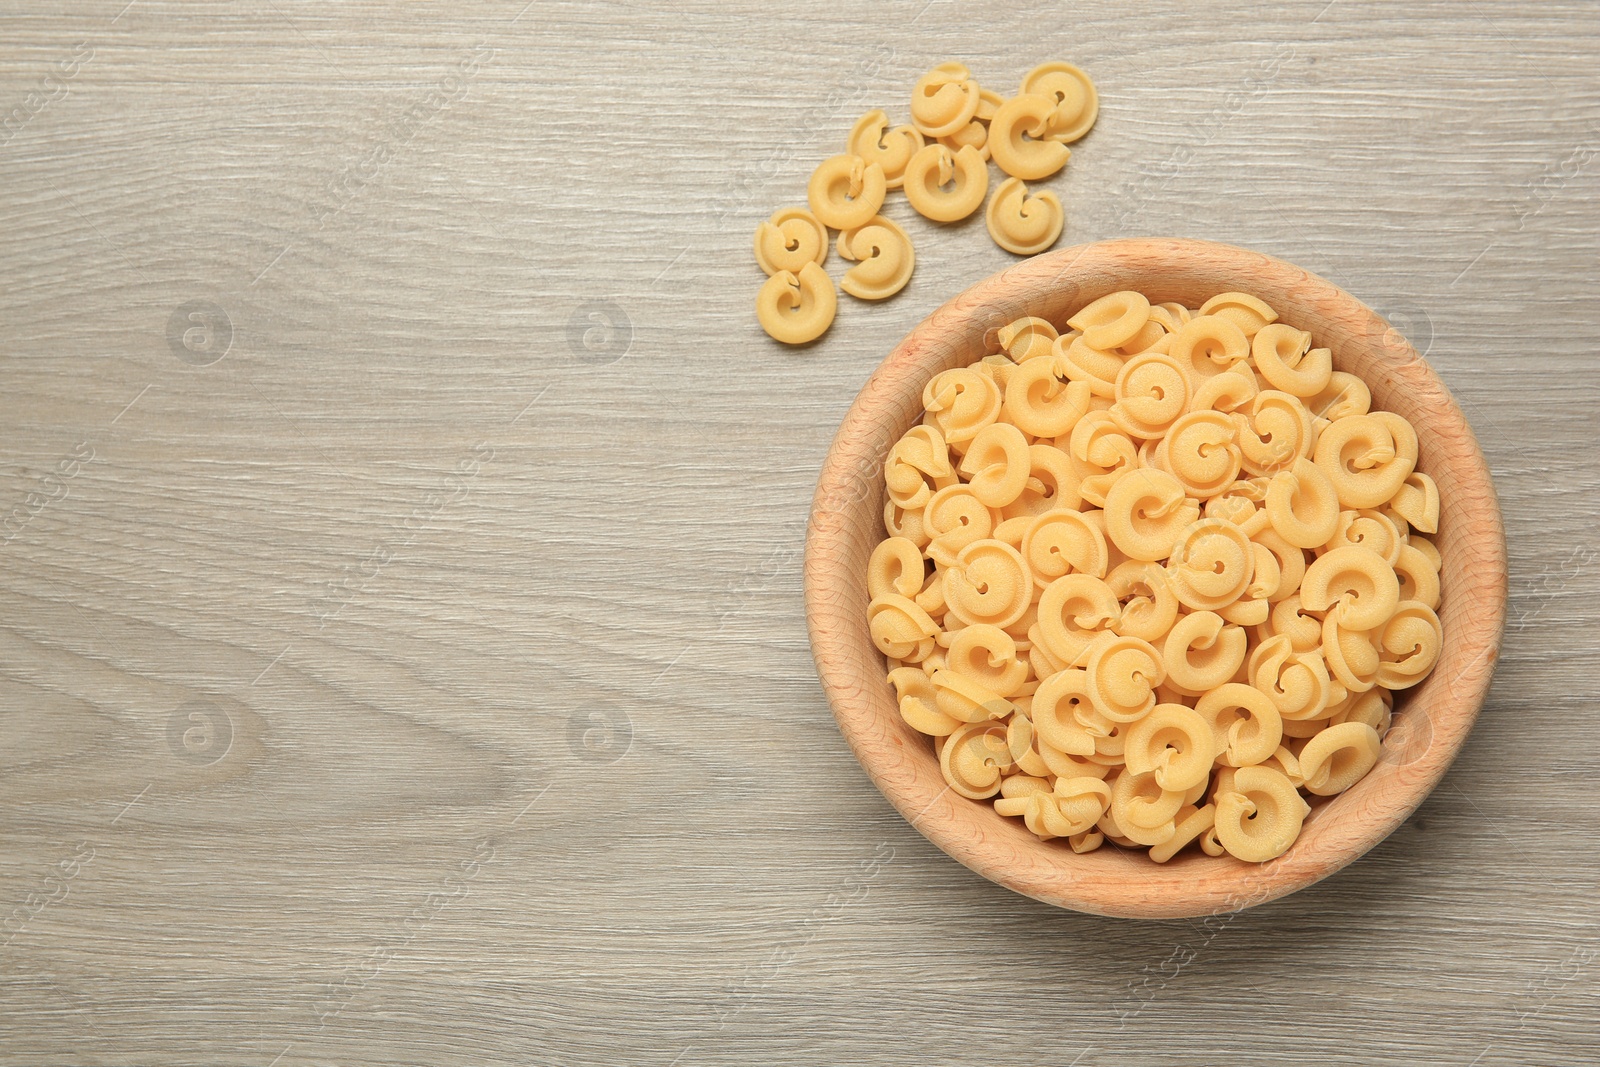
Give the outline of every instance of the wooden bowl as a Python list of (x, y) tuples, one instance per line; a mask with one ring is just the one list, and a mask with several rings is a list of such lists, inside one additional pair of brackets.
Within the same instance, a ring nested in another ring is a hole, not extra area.
[[(1184, 239), (1127, 239), (1063, 249), (1027, 260), (974, 286), (935, 311), (889, 354), (863, 388), (839, 428), (820, 475), (806, 544), (805, 587), (807, 618), (815, 661), (841, 731), (875, 784), (912, 825), (951, 856), (994, 882), (1048, 903), (1095, 914), (1148, 918), (1190, 917), (1235, 910), (1284, 896), (1338, 871), (1391, 833), (1434, 788), (1460, 749), (1487, 693), (1505, 616), (1507, 580), (1502, 522), (1486, 463), (1465, 418), (1438, 376), (1409, 343), (1363, 303), (1316, 275), (1272, 257), (1226, 245)], [(1276, 861), (1254, 865), (1189, 849), (1164, 865), (1111, 845), (1079, 856), (1062, 841), (1040, 842), (1022, 824), (946, 788), (930, 740), (902, 721), (883, 657), (868, 636), (865, 572), (870, 552), (883, 537), (883, 465), (890, 445), (922, 417), (921, 390), (934, 374), (982, 358), (995, 329), (1027, 313), (1060, 324), (1088, 301), (1125, 288), (1192, 307), (1218, 292), (1254, 293), (1332, 352), (1335, 368), (1357, 374), (1370, 385), (1374, 406), (1409, 418), (1419, 437), (1419, 467), (1436, 479), (1443, 507), (1436, 542), (1441, 554), (1443, 651), (1432, 675), (1401, 697), (1377, 767), (1348, 791), (1315, 807), (1295, 845)]]

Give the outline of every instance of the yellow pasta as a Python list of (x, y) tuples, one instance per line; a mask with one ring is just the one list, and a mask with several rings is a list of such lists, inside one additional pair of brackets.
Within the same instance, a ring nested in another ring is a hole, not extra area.
[(980, 539), (965, 545), (945, 573), (945, 593), (949, 612), (964, 624), (990, 623), (1002, 627), (1019, 620), (1031, 604), (1033, 583), (1022, 557), (1015, 548), (996, 539)]
[(1158, 703), (1150, 712), (1137, 721), (1129, 732), (1124, 750), (1126, 773), (1141, 774), (1149, 772), (1163, 791), (1185, 791), (1205, 782), (1211, 770), (1215, 753), (1212, 728), (1197, 711), (1181, 703)]
[(838, 250), (841, 258), (857, 263), (841, 278), (840, 287), (847, 293), (863, 300), (882, 300), (897, 293), (908, 283), (914, 270), (915, 256), (909, 237), (901, 227), (880, 215), (872, 217), (867, 224), (842, 232), (839, 237)]
[(881, 110), (872, 110), (857, 121), (848, 138), (846, 151), (869, 163), (875, 163), (881, 167), (884, 175), (886, 188), (892, 190), (902, 187), (906, 165), (913, 154), (924, 146), (923, 134), (912, 126), (904, 125), (891, 128), (886, 113)]
[(1054, 108), (1049, 117), (1046, 137), (1068, 145), (1083, 137), (1094, 124), (1098, 113), (1098, 96), (1092, 81), (1080, 68), (1064, 62), (1049, 62), (1035, 68), (1022, 80), (1021, 93), (1047, 96), (1054, 101)]
[(1072, 151), (1063, 143), (1047, 137), (1056, 107), (1055, 98), (1041, 93), (1024, 93), (1002, 102), (990, 123), (988, 141), (991, 157), (998, 167), (1008, 175), (1025, 180), (1039, 180), (1054, 174), (1066, 165)]
[(986, 214), (986, 226), (991, 236), (999, 246), (1010, 252), (1021, 255), (1034, 255), (1054, 245), (1064, 226), (1064, 211), (1054, 192), (1046, 191), (1031, 195), (1021, 179), (1013, 177), (1001, 183), (990, 198)]
[(1151, 561), (1166, 557), (1183, 529), (1199, 517), (1199, 508), (1188, 501), (1181, 484), (1176, 477), (1158, 469), (1139, 469), (1129, 471), (1113, 483), (1105, 498), (1106, 532), (1111, 541), (1130, 558)]
[(1026, 315), (990, 330), (982, 360), (935, 376), (923, 390), (924, 419), (891, 446), (884, 466), (886, 536), (869, 558), (866, 579), (870, 638), (884, 655), (902, 722), (933, 740), (946, 784), (1063, 849), (1139, 848), (1163, 863), (1189, 848), (1261, 863), (1290, 849), (1314, 798), (1344, 793), (1374, 768), (1394, 712), (1394, 693), (1422, 682), (1442, 652), (1440, 555), (1426, 535), (1439, 527), (1439, 488), (1417, 466), (1416, 433), (1398, 414), (1374, 409), (1365, 382), (1332, 368), (1328, 350), (1248, 293), (1221, 293), (1195, 311), (1120, 291), (1086, 304), (1062, 324)]
[(826, 259), (828, 248), (827, 230), (812, 213), (802, 208), (787, 208), (776, 212), (756, 229), (754, 250), (757, 262), (769, 276), (780, 271), (798, 272), (808, 263), (823, 264)]
[(980, 103), (980, 88), (965, 65), (958, 62), (948, 62), (936, 66), (917, 81), (912, 92), (911, 113), (914, 126), (928, 137), (935, 138), (953, 134), (973, 120)]
[(873, 599), (892, 593), (914, 598), (922, 591), (924, 583), (924, 565), (921, 550), (912, 540), (902, 537), (891, 537), (879, 543), (870, 557), (868, 567), (868, 592)]
[(796, 272), (781, 270), (771, 275), (758, 291), (756, 304), (758, 321), (765, 331), (776, 340), (789, 344), (804, 344), (821, 336), (833, 322), (837, 308), (837, 296), (833, 283), (824, 270), (814, 262), (807, 262)]
[(1310, 809), (1288, 777), (1281, 772), (1264, 766), (1242, 767), (1233, 774), (1232, 788), (1217, 795), (1215, 822), (1218, 840), (1231, 856), (1252, 862), (1264, 862), (1282, 855), (1294, 841)]
[(1303, 457), (1296, 457), (1291, 467), (1273, 475), (1267, 489), (1264, 508), (1275, 532), (1290, 544), (1303, 549), (1316, 548), (1328, 543), (1336, 534), (1341, 516), (1338, 497), (1330, 480), (1316, 465)]
[(943, 144), (931, 143), (916, 152), (906, 166), (904, 177), (904, 191), (912, 207), (925, 217), (938, 222), (953, 222), (968, 217), (981, 206), (987, 193), (989, 177), (986, 160), (978, 150), (967, 146), (954, 153)]
[(1297, 758), (1306, 790), (1321, 796), (1328, 796), (1343, 792), (1368, 772), (1377, 762), (1380, 752), (1381, 741), (1375, 729), (1363, 722), (1346, 722), (1325, 728), (1307, 741)]
[(1109, 554), (1103, 531), (1080, 511), (1061, 509), (1047, 512), (1031, 520), (1023, 537), (1021, 548), (1023, 556), (1036, 583), (1044, 590), (1058, 578), (1073, 572), (1103, 579), (1108, 572)]
[(1220, 519), (1197, 519), (1182, 529), (1170, 548), (1167, 567), (1177, 598), (1189, 609), (1203, 612), (1223, 609), (1243, 595), (1253, 577), (1255, 555), (1252, 544), (1240, 526)]
[(1242, 628), (1228, 624), (1218, 615), (1209, 611), (1199, 611), (1183, 617), (1165, 636), (1162, 658), (1168, 682), (1201, 694), (1227, 684), (1244, 664), (1247, 648), (1247, 636)]
[(1397, 442), (1393, 433), (1394, 425), (1383, 419), (1380, 413), (1348, 417), (1332, 421), (1316, 440), (1315, 461), (1333, 482), (1341, 504), (1348, 509), (1376, 508), (1392, 499), (1413, 471), (1416, 458), (1414, 434), (1408, 456), (1404, 440)]
[(882, 167), (851, 154), (842, 154), (826, 159), (813, 173), (807, 185), (808, 199), (812, 214), (828, 228), (846, 230), (865, 225), (877, 215), (884, 201), (887, 189), (886, 178)]

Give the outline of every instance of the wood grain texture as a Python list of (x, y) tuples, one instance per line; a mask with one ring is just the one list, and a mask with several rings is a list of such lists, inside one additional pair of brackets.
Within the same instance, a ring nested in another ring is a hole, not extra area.
[[(0, 1057), (13, 1064), (709, 1064), (1021, 1060), (1065, 1064), (1590, 1064), (1600, 1059), (1595, 770), (1600, 743), (1599, 378), (1593, 359), (1600, 15), (1581, 0), (1229, 3), (885, 3), (350, 3), (0, 0), (0, 643)], [(1132, 922), (1070, 914), (997, 888), (930, 845), (872, 786), (830, 716), (806, 642), (799, 551), (818, 471), (840, 419), (882, 356), (944, 300), (1013, 262), (976, 223), (935, 229), (890, 205), (916, 244), (916, 276), (883, 305), (844, 301), (829, 336), (800, 352), (770, 344), (754, 321), (751, 234), (873, 106), (900, 117), (917, 74), (954, 56), (1007, 92), (1036, 61), (1070, 58), (1096, 77), (1102, 114), (1052, 188), (1068, 212), (1062, 246), (1151, 233), (1214, 239), (1267, 252), (1328, 278), (1400, 325), (1453, 391), (1487, 455), (1506, 519), (1511, 598), (1501, 662), (1472, 738), (1430, 799), (1361, 861), (1309, 889), (1227, 920)], [(233, 335), (219, 360), (220, 333), (173, 314), (196, 300), (219, 307)]]
[[(846, 414), (821, 471), (807, 540), (805, 582), (808, 628), (824, 689), (853, 752), (885, 795), (927, 838), (977, 872), (1039, 900), (1095, 914), (1133, 918), (1201, 918), (1266, 903), (1326, 878), (1372, 848), (1411, 814), (1443, 776), (1465, 741), (1489, 688), (1506, 614), (1506, 553), (1502, 521), (1489, 472), (1466, 419), (1439, 378), (1402, 335), (1355, 298), (1323, 279), (1270, 256), (1213, 242), (1147, 238), (1106, 241), (1040, 255), (976, 284), (935, 311), (889, 354)], [(1243, 291), (1255, 295), (1333, 354), (1334, 366), (1369, 383), (1373, 410), (1396, 411), (1418, 429), (1419, 466), (1440, 485), (1441, 517), (1435, 541), (1442, 556), (1444, 646), (1431, 677), (1402, 694), (1378, 764), (1356, 785), (1311, 811), (1293, 848), (1269, 864), (1249, 864), (1188, 849), (1163, 865), (1111, 847), (1077, 855), (1062, 842), (1043, 844), (1020, 822), (950, 792), (929, 739), (904, 722), (867, 625), (867, 564), (883, 535), (883, 465), (894, 442), (924, 417), (924, 385), (942, 370), (969, 365), (996, 349), (995, 331), (1025, 314), (1042, 318), (1060, 328), (1087, 303), (1125, 289), (1195, 308), (1217, 293)]]

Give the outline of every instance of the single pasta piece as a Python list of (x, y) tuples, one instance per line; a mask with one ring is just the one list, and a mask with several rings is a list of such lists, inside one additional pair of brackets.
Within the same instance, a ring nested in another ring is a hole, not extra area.
[(883, 168), (878, 163), (868, 163), (859, 156), (842, 154), (830, 158), (818, 166), (808, 182), (807, 193), (812, 214), (825, 225), (833, 229), (846, 230), (865, 225), (877, 215), (884, 201), (887, 187)]
[(1046, 95), (1056, 102), (1050, 117), (1046, 137), (1068, 145), (1083, 137), (1094, 124), (1098, 113), (1098, 95), (1092, 81), (1080, 68), (1064, 62), (1049, 62), (1035, 68), (1022, 80), (1021, 93)]
[(1008, 175), (1025, 180), (1040, 180), (1054, 174), (1065, 166), (1072, 152), (1064, 143), (1047, 137), (1056, 108), (1055, 97), (1033, 93), (1025, 93), (1004, 102), (998, 109), (990, 124), (988, 141), (992, 160)]
[(757, 227), (754, 246), (756, 261), (769, 276), (781, 271), (798, 272), (808, 263), (824, 264), (828, 250), (828, 235), (826, 229), (815, 215), (803, 208), (793, 207), (777, 211)]
[(892, 190), (902, 188), (905, 168), (912, 155), (923, 147), (925, 142), (922, 133), (912, 126), (904, 125), (891, 128), (886, 113), (881, 110), (872, 110), (857, 121), (848, 137), (846, 149), (847, 153), (861, 158), (869, 164), (875, 163), (882, 168), (887, 189)]
[(878, 214), (866, 225), (842, 232), (838, 241), (838, 250), (841, 258), (858, 263), (843, 276), (839, 286), (847, 293), (863, 300), (880, 300), (888, 298), (903, 289), (914, 271), (915, 257), (910, 239), (903, 229), (888, 219)]
[(965, 65), (953, 61), (940, 64), (919, 78), (913, 88), (911, 104), (912, 121), (916, 128), (929, 138), (947, 136), (965, 127), (974, 117), (981, 102), (980, 88)]
[(1030, 195), (1021, 179), (1012, 177), (1001, 183), (990, 198), (986, 214), (986, 223), (989, 233), (999, 246), (1010, 252), (1021, 255), (1034, 255), (1052, 246), (1060, 235), (1064, 222), (1064, 213), (1058, 198), (1050, 191)]
[(1263, 766), (1239, 768), (1233, 775), (1232, 787), (1216, 797), (1216, 837), (1231, 856), (1251, 862), (1264, 862), (1282, 855), (1298, 836), (1305, 816), (1311, 810), (1288, 777), (1279, 771)]
[(758, 292), (756, 303), (758, 321), (765, 331), (776, 340), (789, 344), (803, 344), (819, 338), (831, 325), (837, 312), (837, 295), (832, 281), (823, 269), (814, 262), (807, 262), (797, 273), (781, 269), (769, 277)]
[(904, 177), (904, 189), (911, 206), (923, 216), (938, 222), (953, 222), (968, 217), (981, 206), (987, 193), (989, 177), (986, 160), (976, 149), (967, 146), (954, 153), (943, 144), (932, 143), (915, 153), (907, 165)]

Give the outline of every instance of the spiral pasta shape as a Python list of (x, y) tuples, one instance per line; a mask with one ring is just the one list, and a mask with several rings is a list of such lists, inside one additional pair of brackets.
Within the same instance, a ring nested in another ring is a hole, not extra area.
[(955, 152), (937, 142), (926, 145), (914, 154), (906, 167), (903, 184), (907, 199), (918, 213), (934, 221), (953, 222), (966, 218), (979, 208), (987, 194), (989, 178), (987, 163), (981, 152), (969, 145)]
[(1176, 596), (1185, 606), (1195, 611), (1214, 611), (1225, 607), (1240, 598), (1249, 586), (1254, 572), (1255, 556), (1251, 542), (1240, 527), (1224, 520), (1200, 519), (1185, 526), (1171, 545), (1167, 566)]
[(841, 258), (857, 263), (844, 274), (839, 286), (849, 295), (865, 300), (880, 300), (888, 298), (904, 288), (914, 271), (915, 254), (909, 237), (900, 226), (878, 214), (865, 225), (842, 232), (839, 237), (838, 250)]
[(1217, 839), (1230, 855), (1251, 862), (1264, 862), (1282, 855), (1298, 836), (1304, 820), (1310, 809), (1286, 775), (1264, 766), (1239, 768), (1233, 775), (1232, 788), (1217, 795), (1215, 823)]
[(1140, 464), (1137, 450), (1131, 439), (1121, 432), (1106, 411), (1089, 411), (1076, 422), (1068, 439), (1068, 449), (1081, 498), (1097, 507), (1106, 508), (1109, 490), (1126, 474), (1136, 471)]
[(1330, 797), (1346, 790), (1375, 766), (1381, 752), (1381, 740), (1375, 729), (1365, 723), (1352, 721), (1327, 727), (1307, 741), (1298, 758), (1305, 789), (1317, 795)]
[[(1032, 700), (1032, 717), (1038, 741), (1047, 748), (1063, 754), (1086, 757), (1095, 753), (1095, 738), (1084, 727), (1085, 711), (1092, 706), (1087, 687), (1087, 675), (1082, 669), (1069, 669), (1054, 673), (1042, 681)], [(1046, 763), (1052, 762), (1046, 754)]]
[[(1142, 294), (1131, 291), (1118, 291), (1092, 301), (1068, 320), (1069, 327), (1081, 332), (1082, 342), (1090, 349), (1103, 351), (1116, 348), (1129, 342), (1144, 328), (1150, 317), (1150, 303)], [(1116, 375), (1114, 371), (1109, 377), (1114, 380)]]
[(1307, 568), (1300, 590), (1303, 607), (1315, 611), (1326, 611), (1338, 604), (1341, 625), (1354, 630), (1367, 630), (1384, 624), (1394, 613), (1399, 603), (1399, 585), (1394, 570), (1375, 552), (1363, 546), (1345, 546), (1327, 551)]
[(1338, 496), (1331, 481), (1317, 465), (1303, 457), (1296, 457), (1291, 467), (1273, 474), (1266, 493), (1265, 509), (1274, 530), (1289, 544), (1305, 549), (1316, 548), (1328, 542), (1337, 532), (1341, 516)]
[(1182, 530), (1199, 517), (1199, 508), (1188, 501), (1181, 484), (1175, 476), (1158, 469), (1140, 469), (1129, 471), (1114, 482), (1106, 494), (1104, 508), (1107, 536), (1129, 558), (1150, 561), (1161, 559), (1168, 555)]
[(990, 198), (986, 214), (986, 226), (992, 238), (1001, 248), (1018, 255), (1034, 255), (1052, 246), (1058, 239), (1064, 224), (1064, 211), (1055, 193), (1046, 191), (1030, 195), (1022, 179), (1013, 177), (1002, 182)]
[(1360, 693), (1373, 688), (1380, 663), (1379, 649), (1375, 641), (1376, 631), (1350, 629), (1341, 624), (1341, 612), (1329, 611), (1323, 620), (1321, 634), (1321, 652), (1333, 680), (1349, 692)]
[(1377, 684), (1389, 690), (1407, 688), (1420, 682), (1437, 662), (1442, 648), (1442, 626), (1435, 612), (1425, 604), (1417, 601), (1402, 602), (1384, 626), (1379, 640), (1381, 661), (1376, 674)]
[(781, 271), (798, 272), (808, 263), (823, 264), (829, 248), (827, 230), (812, 213), (802, 208), (792, 207), (779, 210), (758, 226), (755, 236), (754, 251), (758, 264), (769, 276)]
[(1370, 411), (1371, 395), (1369, 387), (1357, 376), (1347, 372), (1333, 371), (1330, 376), (1329, 383), (1319, 392), (1305, 401), (1307, 408), (1314, 417), (1331, 421), (1352, 416), (1366, 414)]
[(1246, 665), (1250, 684), (1267, 695), (1283, 720), (1305, 720), (1318, 718), (1331, 702), (1332, 683), (1320, 651), (1295, 652), (1286, 636), (1278, 635), (1266, 639), (1251, 652)]
[(1005, 388), (1004, 413), (1015, 425), (1035, 437), (1054, 438), (1069, 434), (1090, 408), (1090, 389), (1087, 383), (1066, 381), (1065, 366), (1056, 356), (1050, 355), (1022, 362), (1010, 376)]
[(1292, 650), (1296, 652), (1306, 652), (1319, 648), (1322, 638), (1322, 620), (1319, 613), (1306, 613), (1298, 595), (1293, 595), (1273, 605), (1266, 627), (1266, 636), (1284, 635), (1289, 638)]
[(1059, 335), (1055, 327), (1047, 320), (1033, 316), (1025, 316), (1014, 320), (999, 328), (996, 334), (996, 340), (1001, 349), (1017, 363), (1022, 364), (1032, 359), (1050, 356), (1054, 351), (1054, 343)]
[(970, 544), (991, 537), (994, 525), (993, 512), (975, 496), (967, 485), (957, 483), (943, 488), (932, 495), (922, 512), (922, 523), (930, 537), (926, 550), (929, 557), (941, 566), (948, 568), (959, 553)]
[(905, 596), (891, 593), (872, 598), (868, 607), (869, 631), (876, 646), (885, 656), (902, 660), (923, 658), (932, 647), (934, 636), (940, 631), (934, 620), (913, 601)]
[(1412, 473), (1416, 458), (1414, 440), (1408, 457), (1403, 442), (1397, 442), (1391, 425), (1378, 414), (1345, 417), (1331, 422), (1317, 438), (1314, 461), (1328, 476), (1334, 485), (1342, 506), (1353, 509), (1376, 508), (1391, 500)]
[(1056, 104), (1055, 98), (1043, 94), (1024, 93), (1002, 102), (990, 123), (988, 142), (992, 159), (1001, 170), (1012, 177), (1032, 181), (1049, 177), (1064, 168), (1072, 152), (1065, 144), (1047, 137)]
[(1242, 292), (1227, 292), (1215, 296), (1204, 302), (1198, 310), (1199, 316), (1216, 316), (1227, 320), (1239, 328), (1247, 338), (1253, 338), (1264, 326), (1278, 321), (1277, 313), (1267, 304), (1259, 298)]
[(1002, 394), (995, 382), (977, 371), (969, 368), (954, 368), (935, 376), (924, 389), (922, 399), (924, 407), (948, 444), (969, 442), (982, 429), (996, 421), (1001, 411)]
[[(1240, 470), (1241, 456), (1236, 440), (1236, 426), (1226, 414), (1213, 410), (1197, 410), (1182, 414), (1169, 425), (1157, 451), (1158, 463), (1176, 477), (1189, 498), (1207, 500), (1228, 491), (1234, 484)], [(1231, 375), (1219, 375), (1214, 381)]]
[(973, 120), (980, 103), (980, 88), (965, 65), (958, 62), (948, 62), (936, 66), (918, 79), (913, 88), (911, 104), (912, 123), (921, 133), (930, 138), (948, 136), (960, 130)]
[(1194, 710), (1212, 729), (1216, 759), (1227, 766), (1241, 767), (1259, 764), (1271, 756), (1282, 742), (1283, 722), (1276, 707), (1268, 696), (1252, 686), (1228, 681), (1199, 698)]
[(1125, 770), (1112, 785), (1109, 812), (1124, 837), (1138, 845), (1157, 846), (1171, 839), (1176, 833), (1175, 818), (1184, 803), (1184, 790), (1164, 790), (1151, 773), (1136, 774)]
[(1391, 518), (1380, 511), (1368, 510), (1345, 510), (1340, 512), (1334, 532), (1322, 547), (1331, 548), (1357, 546), (1369, 548), (1394, 567), (1401, 551), (1405, 546), (1403, 536)]
[(796, 272), (780, 270), (770, 276), (757, 292), (756, 307), (758, 321), (768, 335), (783, 343), (797, 345), (810, 342), (821, 336), (833, 323), (837, 310), (837, 296), (832, 280), (816, 262), (807, 262)]
[(1167, 353), (1181, 363), (1201, 380), (1208, 379), (1246, 360), (1250, 353), (1250, 341), (1233, 321), (1224, 317), (1212, 315), (1201, 315), (1190, 320), (1172, 334)]
[(1120, 616), (1120, 605), (1104, 581), (1090, 574), (1072, 573), (1055, 579), (1044, 589), (1038, 603), (1038, 641), (1052, 657), (1064, 666), (1073, 667), (1087, 654), (1093, 639), (1115, 624)]
[(961, 463), (961, 472), (967, 476), (969, 489), (983, 504), (995, 510), (1012, 503), (1021, 495), (1032, 472), (1032, 459), (1028, 442), (1022, 431), (1012, 424), (996, 422), (986, 426), (975, 435)]
[(1437, 532), (1441, 506), (1437, 486), (1431, 477), (1419, 471), (1413, 471), (1396, 491), (1389, 506), (1413, 528), (1429, 534)]
[(1196, 710), (1179, 703), (1160, 703), (1133, 725), (1128, 734), (1124, 750), (1126, 773), (1140, 774), (1150, 773), (1163, 791), (1183, 792), (1204, 783), (1209, 776), (1215, 755), (1213, 731), (1210, 725)]
[(1261, 327), (1252, 340), (1252, 354), (1257, 371), (1277, 390), (1302, 398), (1315, 396), (1328, 386), (1332, 372), (1331, 351), (1325, 348), (1312, 349), (1310, 334), (1283, 323), (1275, 323)]
[(1112, 722), (1133, 723), (1145, 715), (1156, 705), (1155, 690), (1165, 679), (1165, 669), (1161, 654), (1150, 643), (1137, 638), (1109, 633), (1096, 638), (1090, 647), (1086, 667), (1087, 685), (1094, 708)]
[(873, 110), (861, 117), (853, 127), (847, 142), (847, 152), (863, 159), (866, 163), (879, 165), (883, 171), (886, 188), (892, 190), (902, 188), (906, 166), (913, 154), (924, 146), (924, 136), (914, 126), (904, 125), (891, 128), (886, 113), (881, 110)]
[(1036, 444), (1029, 446), (1029, 473), (1022, 492), (1016, 500), (1002, 509), (1003, 516), (1007, 519), (1038, 516), (1052, 510), (1077, 510), (1081, 503), (1077, 477), (1068, 454), (1051, 445)]
[(1147, 440), (1165, 437), (1178, 419), (1187, 412), (1190, 398), (1189, 378), (1183, 367), (1171, 357), (1154, 353), (1144, 353), (1130, 358), (1123, 364), (1115, 383), (1115, 402), (1109, 410), (1112, 418), (1123, 432), (1131, 437)]
[(895, 594), (914, 599), (923, 589), (925, 573), (923, 558), (920, 548), (910, 539), (902, 537), (890, 537), (879, 543), (869, 558), (867, 573), (868, 595), (874, 599), (887, 594)]
[(1162, 658), (1168, 682), (1201, 694), (1227, 684), (1245, 663), (1248, 641), (1243, 628), (1226, 624), (1222, 617), (1210, 611), (1198, 611), (1179, 620), (1166, 635), (1162, 648)]
[(1064, 509), (1047, 512), (1033, 520), (1023, 537), (1021, 550), (1036, 583), (1043, 589), (1048, 588), (1057, 578), (1073, 573), (1090, 575), (1102, 579), (1107, 575), (1109, 556), (1104, 535), (1098, 526), (1077, 511)]
[(1440, 582), (1438, 570), (1427, 555), (1412, 542), (1401, 546), (1394, 563), (1401, 601), (1418, 601), (1436, 612), (1440, 603)]
[(1067, 145), (1083, 137), (1093, 125), (1098, 115), (1098, 96), (1092, 81), (1080, 68), (1064, 62), (1049, 62), (1035, 68), (1022, 80), (1020, 93), (1045, 95), (1054, 101), (1054, 108), (1049, 118), (1046, 136)]
[(1313, 429), (1309, 414), (1296, 397), (1278, 390), (1263, 390), (1252, 400), (1249, 417), (1235, 413), (1243, 466), (1251, 475), (1266, 476), (1291, 468), (1295, 459), (1310, 456), (1313, 439)]
[(885, 464), (885, 484), (891, 501), (901, 508), (922, 508), (935, 490), (944, 488), (957, 482), (957, 475), (950, 462), (948, 448), (937, 427), (921, 425), (910, 429), (892, 446)]
[(937, 737), (947, 736), (962, 725), (962, 721), (940, 711), (935, 702), (935, 690), (928, 674), (918, 667), (900, 667), (889, 672), (888, 680), (896, 689), (900, 714), (906, 723), (921, 733)]
[(940, 769), (950, 789), (965, 798), (976, 800), (987, 799), (999, 792), (1003, 773), (1016, 761), (1010, 750), (1006, 726), (986, 721), (963, 725), (948, 736), (940, 752)]
[(945, 594), (949, 613), (967, 626), (985, 622), (1004, 627), (1019, 620), (1031, 605), (1034, 585), (1021, 554), (1014, 548), (998, 539), (975, 540), (963, 548), (945, 572)]
[(1165, 568), (1157, 563), (1129, 560), (1114, 568), (1105, 581), (1122, 605), (1121, 614), (1115, 626), (1116, 632), (1155, 644), (1163, 641), (1178, 617), (1179, 601), (1172, 589)]

